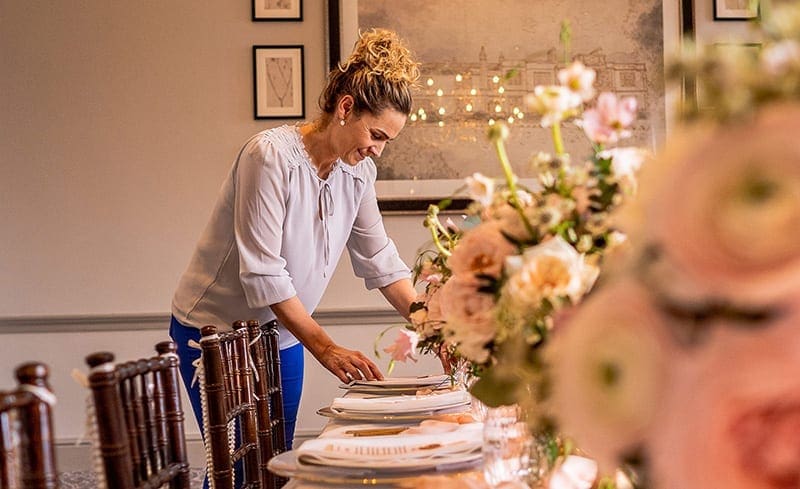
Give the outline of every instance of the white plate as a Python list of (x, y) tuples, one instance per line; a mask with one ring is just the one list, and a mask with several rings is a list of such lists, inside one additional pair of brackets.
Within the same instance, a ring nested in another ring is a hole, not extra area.
[(416, 377), (388, 377), (382, 380), (354, 380), (349, 383), (340, 385), (340, 388), (351, 389), (354, 387), (387, 388), (421, 388), (445, 385), (451, 383), (451, 376), (444, 374), (428, 375)]
[(468, 392), (460, 390), (430, 394), (408, 396), (404, 395), (390, 396), (369, 396), (347, 395), (343, 397), (335, 398), (331, 404), (331, 408), (336, 411), (343, 412), (398, 413), (409, 413), (454, 407), (458, 405), (470, 404), (472, 398)]
[(420, 390), (430, 389), (435, 392), (446, 391), (451, 389), (451, 385), (449, 381), (442, 385), (420, 386), (381, 386), (357, 385), (341, 384), (339, 387), (343, 389), (347, 389), (348, 393), (358, 393), (376, 395), (384, 395), (388, 396), (405, 394), (408, 395), (416, 395)]
[(440, 414), (466, 413), (470, 412), (470, 404), (468, 403), (454, 407), (409, 413), (389, 413), (337, 411), (333, 410), (328, 406), (318, 410), (317, 414), (323, 416), (339, 420), (354, 421), (377, 422), (398, 422), (421, 421)]

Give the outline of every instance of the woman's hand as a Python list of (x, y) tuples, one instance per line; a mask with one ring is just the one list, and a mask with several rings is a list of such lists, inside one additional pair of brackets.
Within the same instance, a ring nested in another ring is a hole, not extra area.
[(361, 352), (344, 348), (335, 343), (323, 329), (308, 313), (299, 299), (295, 296), (282, 302), (271, 305), (273, 311), (279, 320), (308, 350), (321, 364), (343, 382), (347, 383), (353, 380), (382, 380), (383, 376), (378, 367)]
[(353, 380), (382, 380), (383, 376), (378, 367), (361, 352), (347, 349), (335, 344), (331, 344), (323, 351), (319, 355), (315, 355), (318, 361), (326, 368), (343, 382), (347, 383)]

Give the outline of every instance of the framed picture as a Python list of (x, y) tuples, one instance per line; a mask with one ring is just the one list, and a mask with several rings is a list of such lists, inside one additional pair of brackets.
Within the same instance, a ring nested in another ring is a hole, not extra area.
[(302, 21), (302, 0), (252, 0), (252, 21)]
[(758, 17), (759, 4), (758, 0), (714, 0), (714, 20), (750, 20)]
[[(541, 127), (535, 114), (528, 112), (523, 98), (537, 85), (557, 83), (557, 72), (576, 59), (597, 71), (597, 89), (637, 98), (640, 114), (630, 144), (653, 148), (665, 138), (666, 126), (662, 0), (622, 0), (625, 17), (609, 11), (605, 3), (580, 0), (540, 0), (532, 10), (528, 0), (509, 0), (501, 3), (451, 0), (328, 0), (329, 42), (329, 67), (348, 57), (360, 31), (374, 27), (392, 29), (404, 39), (422, 66), (419, 87), (415, 92), (413, 111), (403, 131), (376, 161), (378, 172), (376, 186), (380, 202), (401, 202), (407, 210), (425, 210), (430, 202), (446, 197), (463, 197), (464, 178), (476, 172), (502, 179), (502, 169), (486, 135), (489, 124), (505, 120), (512, 130), (506, 147), (515, 173), (524, 180), (537, 178), (529, 160), (540, 151), (554, 152), (550, 130)], [(592, 149), (581, 129), (566, 123), (561, 132), (574, 159), (589, 155)], [(567, 44), (559, 42), (565, 19), (569, 21), (572, 39)], [(636, 19), (638, 29), (628, 29), (629, 19)], [(571, 18), (573, 12), (583, 13)]]
[(254, 114), (256, 119), (278, 119), (305, 118), (304, 75), (304, 49), (302, 45), (255, 45), (253, 49), (254, 99)]

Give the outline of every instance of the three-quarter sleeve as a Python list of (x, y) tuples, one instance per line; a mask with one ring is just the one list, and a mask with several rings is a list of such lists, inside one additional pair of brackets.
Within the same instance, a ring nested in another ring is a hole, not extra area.
[(284, 218), (286, 214), (286, 191), (289, 171), (282, 155), (270, 141), (264, 138), (256, 138), (248, 143), (240, 154), (235, 176), (234, 231), (239, 257), (239, 277), (249, 307), (254, 309), (261, 308), (286, 300), (297, 294), (286, 268), (286, 262), (280, 253), (282, 244)]
[(387, 236), (378, 206), (374, 185), (374, 173), (367, 183), (347, 245), (355, 275), (364, 279), (367, 289), (380, 288), (410, 276), (410, 270), (400, 257), (394, 242)]

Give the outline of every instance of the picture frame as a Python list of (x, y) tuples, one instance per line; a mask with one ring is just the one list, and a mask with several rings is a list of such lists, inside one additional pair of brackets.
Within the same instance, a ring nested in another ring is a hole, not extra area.
[(257, 22), (284, 21), (302, 21), (303, 17), (302, 0), (252, 0), (252, 20)]
[(300, 45), (254, 45), (252, 49), (253, 59), (254, 95), (254, 119), (301, 119), (305, 117), (304, 47)]
[(714, 21), (729, 21), (752, 20), (758, 18), (759, 14), (759, 2), (756, 0), (714, 0)]
[[(431, 126), (427, 134), (419, 134), (428, 129), (420, 128), (419, 119), (410, 118), (400, 136), (382, 156), (375, 161), (378, 166), (378, 178), (376, 185), (380, 207), (395, 212), (416, 212), (425, 211), (431, 203), (435, 203), (444, 198), (452, 198), (454, 202), (452, 210), (467, 204), (464, 177), (473, 174), (472, 162), (463, 165), (463, 149), (458, 159), (450, 157), (454, 154), (449, 147), (434, 155), (442, 143), (454, 145), (461, 141), (471, 141), (468, 145), (461, 144), (462, 148), (476, 149), (473, 160), (489, 170), (483, 173), (497, 178), (501, 177), (495, 155), (486, 137), (487, 120), (459, 122), (441, 121), (439, 134), (431, 135), (439, 129)], [(388, 7), (392, 10), (397, 5), (382, 2), (373, 4), (365, 0), (327, 0), (328, 40), (328, 68), (332, 70), (342, 61), (348, 57), (361, 29), (365, 27), (386, 27), (397, 31), (417, 55), (420, 47), (432, 41), (429, 34), (419, 34), (421, 27), (406, 23), (398, 24), (413, 14), (404, 12), (401, 18), (387, 10), (383, 19), (375, 19), (376, 12)], [(513, 164), (517, 163), (521, 169), (526, 164), (533, 149), (547, 150), (552, 143), (546, 130), (537, 131), (546, 142), (531, 141), (527, 139), (528, 133), (515, 129), (508, 149)], [(623, 77), (627, 84), (619, 93), (623, 95), (635, 96), (649, 89), (641, 84), (648, 79), (642, 71), (645, 61), (616, 65), (616, 71), (607, 75), (612, 84)], [(655, 147), (658, 139), (663, 140), (666, 131), (665, 108), (656, 95), (651, 98), (651, 103), (658, 103), (658, 108), (650, 121), (660, 121), (639, 131), (640, 143)], [(437, 103), (437, 87), (444, 87), (444, 98), (452, 97), (454, 84), (445, 69), (441, 69), (432, 90), (423, 86), (420, 92), (414, 94), (415, 107), (425, 103)], [(524, 84), (517, 84), (515, 95), (523, 90), (531, 90), (534, 76), (538, 85), (540, 74), (554, 80), (557, 69), (562, 68), (561, 62), (548, 58), (525, 72), (529, 77)], [(513, 52), (513, 58), (506, 57), (505, 67), (513, 61), (523, 62), (530, 55), (541, 56), (559, 37), (557, 32), (541, 42), (531, 41), (522, 46), (531, 52)], [(499, 29), (496, 33), (483, 32), (487, 50), (496, 50), (491, 53), (493, 67), (499, 58), (503, 59), (502, 54), (510, 54), (511, 50), (501, 53), (496, 52), (497, 41), (504, 37), (500, 27), (488, 27)], [(651, 10), (647, 12), (650, 23), (658, 21), (657, 29), (662, 30), (664, 22), (660, 14), (656, 17), (655, 13), (660, 11), (662, 3), (675, 2), (674, 11), (678, 9), (678, 0), (658, 0), (645, 2)], [(453, 66), (457, 63), (476, 65), (479, 59), (479, 49), (471, 49), (459, 58), (448, 58), (454, 61), (446, 68), (454, 70)], [(584, 44), (576, 53), (591, 60), (596, 58), (595, 45), (588, 46)], [(662, 57), (663, 53), (659, 51), (648, 55), (648, 69), (658, 65), (659, 69), (663, 69), (663, 63), (650, 62)], [(437, 69), (435, 60), (421, 58), (422, 66)], [(520, 175), (522, 184), (533, 183), (535, 175)], [(438, 12), (437, 2), (424, 4), (428, 12)], [(585, 38), (591, 39), (590, 44), (603, 37), (584, 32)], [(507, 72), (507, 68), (489, 68), (496, 71), (499, 76)], [(421, 81), (424, 86), (428, 81), (429, 75), (423, 71)], [(554, 17), (551, 24), (558, 28), (562, 19)], [(405, 147), (421, 148), (418, 156), (413, 156), (414, 151)], [(478, 84), (478, 71), (472, 71), (472, 78)], [(528, 10), (518, 12), (523, 16), (534, 15)], [(464, 137), (463, 131), (466, 126), (472, 133)], [(444, 178), (433, 175), (440, 168), (444, 169), (440, 173)], [(410, 12), (419, 7), (409, 6), (405, 11)], [(503, 23), (484, 23), (484, 25), (498, 26)], [(547, 22), (536, 18), (537, 26)], [(469, 79), (466, 72), (463, 78), (465, 85)], [(448, 105), (446, 115), (454, 114)], [(527, 144), (525, 154), (519, 149)], [(625, 77), (616, 76), (626, 70)], [(429, 25), (434, 19), (424, 19)], [(581, 31), (579, 26), (572, 29), (576, 32)], [(359, 20), (366, 22), (364, 26), (359, 25)], [(669, 27), (677, 32), (677, 25)], [(505, 13), (513, 18), (516, 13)], [(434, 113), (426, 107), (428, 115)], [(443, 4), (441, 12), (447, 12)], [(402, 153), (401, 159), (393, 159)], [(581, 142), (586, 139), (581, 133)], [(456, 77), (459, 84), (463, 79)], [(459, 37), (462, 43), (466, 37)], [(441, 28), (441, 18), (437, 24)], [(460, 106), (452, 103), (452, 108)]]

